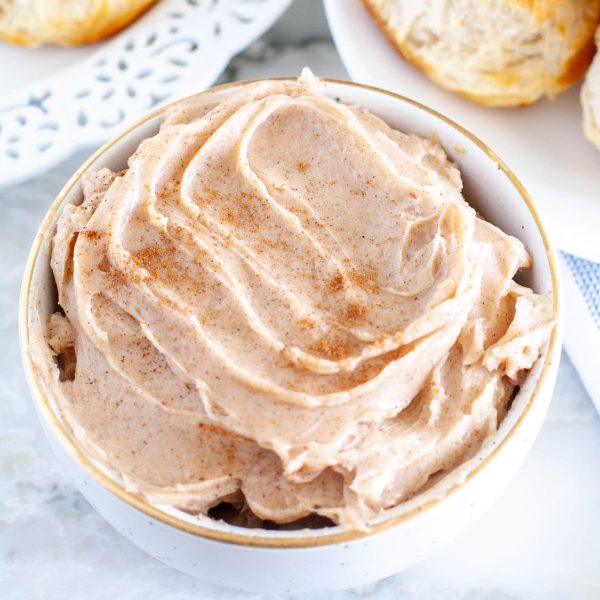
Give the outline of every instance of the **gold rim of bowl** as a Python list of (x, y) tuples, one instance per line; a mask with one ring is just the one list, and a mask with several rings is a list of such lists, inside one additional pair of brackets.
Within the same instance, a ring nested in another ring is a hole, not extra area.
[[(21, 290), (19, 324), (21, 350), (33, 397), (45, 420), (62, 445), (85, 472), (111, 493), (149, 517), (190, 534), (221, 542), (246, 546), (277, 548), (308, 547), (343, 543), (362, 538), (387, 530), (409, 520), (440, 503), (468, 482), (490, 463), (521, 426), (537, 397), (548, 373), (559, 342), (558, 326), (553, 329), (535, 387), (517, 420), (497, 445), (463, 478), (447, 489), (443, 495), (431, 499), (407, 511), (376, 522), (366, 531), (346, 530), (338, 528), (322, 529), (317, 533), (289, 535), (270, 531), (269, 535), (257, 534), (257, 530), (230, 527), (226, 530), (219, 530), (180, 519), (157, 508), (141, 497), (125, 490), (119, 483), (105, 474), (75, 443), (51, 407), (37, 380), (28, 351), (29, 341), (29, 298), (33, 272), (46, 232), (67, 195), (93, 163), (109, 149), (138, 127), (162, 113), (183, 99), (178, 99), (146, 115), (97, 150), (73, 175), (52, 203), (37, 233), (25, 267)], [(398, 94), (372, 86), (334, 79), (320, 78), (327, 83), (349, 86), (388, 96), (424, 111), (451, 126), (480, 148), (510, 180), (529, 210), (541, 235), (549, 264), (553, 293), (553, 316), (558, 321), (561, 300), (560, 283), (555, 255), (533, 200), (515, 175), (499, 156), (475, 135), (444, 115), (416, 101)], [(223, 91), (262, 80), (250, 80), (217, 86), (187, 97), (191, 98)], [(268, 80), (295, 81), (294, 77), (276, 77)]]

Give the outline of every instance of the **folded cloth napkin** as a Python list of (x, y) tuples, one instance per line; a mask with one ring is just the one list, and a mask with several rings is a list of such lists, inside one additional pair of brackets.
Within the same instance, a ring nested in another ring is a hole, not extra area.
[(562, 252), (560, 256), (563, 275), (566, 306), (566, 316), (564, 345), (569, 356), (580, 376), (583, 383), (599, 411), (600, 409), (600, 263), (593, 262)]

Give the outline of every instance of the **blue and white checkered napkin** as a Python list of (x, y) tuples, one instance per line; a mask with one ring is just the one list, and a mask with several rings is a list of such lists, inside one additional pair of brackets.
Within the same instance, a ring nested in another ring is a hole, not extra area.
[(593, 262), (562, 252), (560, 254), (562, 266), (567, 310), (566, 317), (564, 345), (583, 382), (596, 406), (600, 411), (600, 263)]

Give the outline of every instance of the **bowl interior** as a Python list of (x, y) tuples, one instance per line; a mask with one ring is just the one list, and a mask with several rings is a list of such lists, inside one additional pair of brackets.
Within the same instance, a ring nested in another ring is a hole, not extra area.
[[(465, 198), (484, 218), (524, 242), (532, 258), (532, 268), (520, 274), (519, 282), (539, 293), (554, 290), (554, 316), (558, 317), (558, 295), (553, 255), (533, 204), (514, 176), (494, 153), (466, 131), (425, 107), (387, 92), (344, 82), (324, 81), (325, 94), (346, 103), (362, 105), (397, 129), (422, 136), (436, 136), (451, 159), (458, 164), (463, 177)], [(78, 170), (51, 207), (41, 227), (25, 273), (22, 324), (26, 332), (31, 326), (35, 312), (44, 318), (56, 310), (56, 291), (49, 263), (50, 243), (57, 219), (63, 206), (70, 203), (79, 204), (82, 200), (80, 177), (83, 172), (106, 167), (118, 171), (126, 166), (127, 160), (142, 140), (156, 133), (163, 117), (160, 111), (151, 115), (108, 144)], [(386, 512), (378, 521), (411, 512), (435, 498), (442, 498), (451, 489), (461, 484), (472, 467), (502, 445), (502, 441), (514, 426), (532, 396), (549, 350), (549, 343), (543, 354), (531, 370), (495, 436), (485, 444), (475, 457), (452, 472), (431, 488), (412, 499)], [(236, 531), (249, 537), (297, 537), (334, 534), (338, 527), (315, 531), (286, 531), (246, 530), (208, 519), (202, 519), (202, 526), (214, 530)], [(198, 524), (197, 519), (171, 507), (159, 506), (160, 510), (181, 521)], [(231, 94), (242, 83), (209, 91), (214, 94)], [(37, 400), (47, 402), (60, 422), (60, 413), (50, 397)], [(90, 460), (95, 468), (109, 475), (120, 487), (120, 482), (100, 465)]]

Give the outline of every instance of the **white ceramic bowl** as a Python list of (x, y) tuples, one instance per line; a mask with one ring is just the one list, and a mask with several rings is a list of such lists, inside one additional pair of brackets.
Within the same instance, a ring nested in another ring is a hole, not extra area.
[[(460, 532), (494, 501), (521, 464), (540, 429), (552, 392), (559, 362), (561, 333), (561, 295), (557, 262), (532, 200), (505, 164), (477, 138), (443, 116), (408, 99), (378, 89), (345, 82), (327, 80), (324, 84), (326, 95), (346, 102), (361, 104), (400, 130), (426, 136), (435, 134), (453, 160), (460, 166), (465, 186), (465, 197), (485, 218), (523, 240), (533, 258), (533, 266), (521, 279), (539, 293), (552, 290), (557, 324), (543, 354), (528, 375), (496, 435), (473, 458), (424, 493), (390, 511), (375, 522), (371, 532), (364, 533), (333, 528), (292, 532), (242, 529), (215, 521), (200, 520), (171, 508), (152, 505), (125, 490), (117, 478), (82, 453), (68, 433), (55, 404), (36, 377), (28, 351), (30, 326), (36, 310), (44, 317), (56, 309), (55, 287), (49, 265), (50, 242), (58, 215), (65, 204), (81, 202), (80, 174), (106, 166), (116, 171), (122, 168), (141, 140), (155, 133), (163, 116), (164, 108), (147, 116), (94, 154), (74, 175), (51, 206), (36, 237), (24, 275), (20, 311), (20, 334), (23, 359), (39, 417), (50, 441), (82, 493), (104, 518), (136, 545), (163, 562), (189, 574), (217, 584), (264, 592), (286, 591), (303, 592), (350, 587), (388, 576), (413, 564)], [(230, 94), (244, 83), (210, 89), (206, 94)]]

